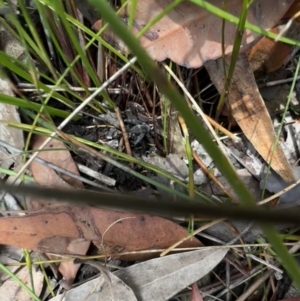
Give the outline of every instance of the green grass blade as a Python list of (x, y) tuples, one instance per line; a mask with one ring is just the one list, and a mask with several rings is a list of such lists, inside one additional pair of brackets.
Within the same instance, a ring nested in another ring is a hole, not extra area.
[(25, 284), (8, 269), (2, 264), (0, 262), (0, 270), (1, 270), (13, 279), (23, 290), (27, 292), (32, 299), (36, 301), (41, 301), (41, 299), (37, 296), (35, 295), (33, 291), (28, 288)]

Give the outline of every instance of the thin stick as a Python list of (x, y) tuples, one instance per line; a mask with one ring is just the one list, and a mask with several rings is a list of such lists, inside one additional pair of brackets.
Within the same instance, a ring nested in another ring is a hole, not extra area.
[(249, 287), (247, 291), (242, 294), (236, 301), (243, 301), (247, 299), (248, 297), (252, 295), (254, 291), (268, 279), (274, 272), (274, 270), (268, 270), (265, 274)]
[[(119, 122), (120, 128), (122, 132), (124, 140), (125, 147), (126, 151), (129, 156), (132, 156), (132, 153), (131, 148), (129, 142), (128, 136), (123, 120), (118, 107), (115, 109), (116, 116)], [(130, 161), (130, 166), (133, 167), (133, 163), (131, 162)]]
[(236, 141), (237, 137), (237, 136), (229, 131), (213, 119), (207, 115), (205, 115), (208, 120), (213, 127), (214, 127), (225, 135), (227, 136), (234, 141)]
[(201, 232), (206, 229), (209, 228), (214, 225), (224, 221), (224, 219), (218, 219), (211, 222), (200, 227), (192, 232), (191, 235), (188, 235), (175, 243), (161, 253), (160, 256), (164, 256), (175, 248), (182, 243), (187, 240), (194, 236), (198, 233)]
[(205, 165), (195, 152), (193, 150), (193, 157), (194, 159), (206, 175), (209, 178), (222, 190), (225, 194), (235, 202), (239, 204), (239, 200), (238, 202), (225, 188), (215, 176), (211, 173), (209, 171)]
[(177, 83), (182, 90), (191, 102), (193, 105), (195, 110), (202, 118), (202, 119), (208, 128), (225, 156), (227, 157), (227, 154), (223, 146), (215, 132), (205, 115), (197, 103), (189, 92), (183, 84), (178, 78), (172, 70), (165, 64), (164, 65), (165, 69), (169, 72), (172, 77)]

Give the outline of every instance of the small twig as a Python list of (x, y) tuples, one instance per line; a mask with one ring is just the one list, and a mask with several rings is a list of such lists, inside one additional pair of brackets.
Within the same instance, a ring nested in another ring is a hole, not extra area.
[(77, 164), (78, 169), (83, 173), (91, 177), (92, 177), (98, 181), (102, 182), (109, 186), (115, 186), (116, 182), (116, 180), (105, 175), (89, 168), (86, 166), (81, 164)]
[(239, 297), (236, 301), (243, 301), (245, 300), (252, 295), (254, 291), (268, 279), (274, 272), (274, 270), (269, 270), (265, 272), (265, 274), (261, 277), (248, 288), (248, 290), (241, 295)]
[(214, 127), (228, 137), (234, 141), (236, 141), (237, 137), (237, 136), (229, 131), (213, 119), (207, 115), (205, 115), (208, 120), (213, 127)]
[(227, 263), (231, 265), (242, 274), (245, 276), (249, 273), (247, 272), (243, 269), (237, 264), (229, 258), (228, 257), (227, 255), (224, 259), (226, 262)]
[(240, 204), (239, 203), (239, 201), (237, 201), (235, 197), (230, 194), (220, 182), (207, 168), (205, 165), (195, 152), (193, 150), (193, 157), (194, 159), (206, 175), (209, 179), (213, 181), (226, 195), (236, 203)]
[[(107, 187), (100, 184), (94, 182), (74, 173), (60, 167), (52, 163), (38, 157), (37, 156), (34, 160), (39, 163), (52, 169), (59, 173), (64, 174), (70, 177), (78, 180), (94, 187), (108, 191), (112, 190), (108, 188)], [(12, 152), (19, 154), (23, 154), (23, 151), (22, 151), (11, 145), (2, 140), (0, 140), (0, 146), (2, 146), (8, 149)], [(105, 184), (110, 185), (112, 184), (114, 180), (106, 176), (102, 175), (101, 177), (97, 177), (97, 181), (102, 179)], [(26, 154), (26, 155), (29, 159), (32, 155)]]
[[(295, 79), (293, 78), (286, 78), (288, 79), (276, 80), (277, 81), (272, 81), (258, 85), (258, 88), (268, 87), (273, 86), (280, 85), (286, 83), (292, 82)], [(299, 80), (300, 78), (300, 76), (297, 76), (297, 80)]]
[[(84, 87), (86, 88), (81, 87), (67, 86), (66, 87), (62, 86), (58, 87), (54, 85), (45, 85), (50, 89), (52, 89), (57, 92), (63, 92), (69, 90), (76, 92), (84, 92), (87, 90), (91, 92), (95, 91), (100, 88), (94, 87)], [(21, 83), (17, 84), (18, 89), (23, 92), (44, 92), (44, 90), (42, 89), (38, 89), (32, 84), (24, 83)], [(114, 94), (129, 93), (129, 91), (125, 88), (122, 87), (118, 88), (107, 88), (107, 90), (110, 94)]]
[(195, 110), (201, 117), (203, 121), (210, 131), (212, 135), (222, 151), (225, 156), (227, 157), (227, 154), (223, 146), (211, 125), (206, 117), (206, 116), (199, 106), (195, 100), (183, 84), (178, 78), (172, 70), (165, 64), (164, 65), (165, 69), (167, 70), (179, 86), (191, 102), (193, 105)]
[[(229, 280), (231, 280), (230, 269), (230, 263), (228, 261), (224, 261), (226, 262), (226, 287), (229, 287), (231, 281)], [(231, 297), (231, 291), (228, 290), (226, 294), (226, 301), (230, 301)]]
[(224, 221), (224, 219), (218, 219), (202, 226), (195, 230), (189, 235), (188, 235), (175, 243), (169, 247), (160, 254), (160, 256), (164, 256), (170, 252), (172, 250), (185, 241), (193, 237), (200, 232), (201, 232), (206, 229), (211, 227), (214, 225)]
[[(53, 255), (59, 257), (66, 257), (70, 258), (69, 260), (74, 259), (72, 258), (89, 259), (100, 259), (108, 257), (113, 257), (118, 256), (118, 257), (136, 254), (156, 254), (165, 251), (165, 249), (152, 249), (152, 250), (130, 251), (126, 252), (103, 254), (99, 255), (87, 256), (83, 256), (67, 254), (63, 254), (49, 253), (49, 252), (46, 254)], [(253, 247), (257, 247), (272, 248), (271, 244), (267, 243), (262, 243), (264, 244), (250, 244), (234, 245), (210, 246), (206, 247), (206, 246), (199, 247), (181, 248), (177, 248), (170, 251), (171, 252), (183, 252), (199, 250), (211, 250), (213, 251), (223, 249), (230, 249), (234, 250), (237, 248)], [(284, 243), (285, 246), (290, 246), (294, 243)], [(26, 263), (18, 263), (18, 265), (22, 266), (26, 265)], [(67, 261), (64, 259), (62, 260), (56, 260), (56, 262), (58, 262)], [(32, 264), (38, 264), (41, 262), (36, 262)]]
[(266, 266), (282, 274), (283, 274), (283, 270), (279, 268), (274, 265), (267, 262), (268, 261), (263, 260), (260, 258), (252, 254), (245, 254), (246, 257), (249, 257), (256, 261), (261, 263)]
[(112, 300), (115, 300), (114, 295), (114, 293), (111, 279), (108, 271), (105, 266), (104, 267), (101, 263), (89, 260), (87, 261), (79, 262), (82, 263), (88, 264), (93, 267), (94, 267), (100, 271), (104, 278), (107, 282), (110, 288)]
[[(122, 132), (124, 140), (125, 147), (126, 151), (129, 156), (132, 156), (132, 153), (129, 141), (127, 132), (121, 115), (118, 107), (116, 107), (115, 110), (116, 116), (119, 122), (120, 128)], [(133, 163), (131, 162), (130, 161), (130, 166), (133, 167)]]
[[(258, 274), (261, 273), (262, 268), (259, 266), (250, 271), (250, 275), (241, 277), (242, 278), (238, 279), (237, 280), (232, 282), (229, 287), (226, 288), (219, 293), (218, 293), (216, 297), (219, 298), (225, 294), (228, 290), (231, 290), (245, 282), (254, 277)], [(211, 300), (210, 298), (209, 300)]]
[[(279, 193), (274, 194), (268, 198), (265, 199), (257, 203), (258, 205), (262, 205), (270, 202), (276, 198), (282, 195), (288, 191), (292, 189), (298, 185), (299, 183), (300, 185), (300, 179), (294, 183), (278, 192)], [(283, 208), (287, 208), (293, 206), (295, 206), (295, 203), (291, 203), (287, 204), (283, 204), (276, 207), (281, 209)]]

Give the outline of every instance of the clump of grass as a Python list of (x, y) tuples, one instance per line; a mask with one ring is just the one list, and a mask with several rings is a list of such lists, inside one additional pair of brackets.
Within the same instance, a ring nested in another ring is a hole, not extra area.
[[(1, 23), (23, 44), (25, 61), (12, 57), (4, 52), (0, 52), (1, 63), (9, 72), (14, 74), (22, 81), (30, 84), (45, 97), (39, 97), (39, 102), (33, 102), (30, 97), (20, 93), (15, 96), (1, 95), (1, 101), (7, 103), (18, 106), (22, 112), (33, 123), (10, 124), (28, 133), (25, 152), (29, 150), (29, 144), (32, 134), (41, 134), (54, 137), (57, 133), (57, 126), (54, 120), (57, 116), (69, 120), (78, 120), (89, 112), (84, 108), (89, 107), (96, 114), (116, 109), (115, 98), (106, 89), (109, 84), (110, 75), (107, 65), (112, 69), (123, 69), (119, 76), (126, 78), (127, 71), (135, 75), (141, 85), (151, 83), (153, 90), (157, 90), (165, 96), (168, 102), (178, 110), (183, 122), (190, 169), (190, 184), (185, 183), (174, 176), (157, 167), (104, 145), (88, 141), (79, 137), (73, 138), (79, 143), (97, 150), (107, 152), (106, 160), (115, 166), (146, 182), (179, 197), (191, 200), (196, 196), (206, 201), (212, 201), (209, 197), (195, 189), (192, 179), (192, 156), (189, 143), (189, 131), (201, 142), (223, 175), (231, 185), (243, 206), (255, 206), (255, 201), (251, 194), (237, 175), (231, 164), (217, 146), (198, 118), (190, 109), (185, 100), (172, 82), (171, 78), (166, 75), (141, 47), (138, 41), (122, 23), (106, 1), (89, 0), (102, 13), (103, 19), (108, 23), (110, 27), (127, 45), (137, 60), (130, 60), (102, 38), (101, 34), (105, 27), (97, 34), (78, 21), (73, 0), (65, 8), (60, 0), (46, 1), (33, 1), (40, 17), (40, 29), (38, 30), (22, 0), (18, 3), (26, 28), (21, 25), (19, 19), (13, 15), (8, 16), (9, 22)], [(239, 34), (245, 27), (273, 38), (277, 36), (262, 29), (247, 23), (245, 18), (249, 2), (244, 0), (243, 10), (239, 19), (205, 1), (193, 0), (191, 1), (216, 15), (238, 25), (235, 46), (235, 58), (237, 57), (240, 43)], [(278, 257), (288, 271), (295, 282), (300, 288), (300, 271), (295, 261), (283, 244), (281, 238), (271, 225), (261, 227)], [(130, 163), (137, 165), (148, 171), (154, 172), (173, 181), (186, 189), (189, 193), (190, 198), (183, 194), (147, 177), (142, 173), (128, 167)], [(156, 19), (148, 23), (142, 31), (146, 30), (155, 22), (182, 1), (174, 1), (171, 7), (166, 8)], [(93, 59), (93, 54), (100, 47), (104, 51), (103, 59), (98, 62), (101, 66), (97, 68)], [(300, 46), (300, 42), (281, 37), (281, 41)], [(164, 103), (165, 108), (161, 112), (163, 120), (167, 120), (168, 106)], [(83, 92), (79, 93), (74, 92), (73, 86), (82, 88)], [(134, 17), (134, 8), (129, 17), (129, 25)], [(60, 131), (68, 122), (62, 122), (58, 127)], [(298, 64), (293, 85), (294, 86), (299, 69)], [(96, 87), (96, 92), (91, 92), (90, 87)], [(67, 145), (72, 145), (72, 140), (66, 140)], [(167, 139), (163, 143), (166, 152)], [(56, 108), (57, 104), (61, 105), (63, 109)], [(235, 68), (233, 61), (231, 71)], [(75, 110), (82, 107), (83, 110)], [(230, 83), (230, 73), (228, 83)]]

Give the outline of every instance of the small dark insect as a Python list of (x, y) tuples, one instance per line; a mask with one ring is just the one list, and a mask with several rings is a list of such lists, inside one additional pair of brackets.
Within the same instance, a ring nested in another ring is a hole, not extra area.
[[(151, 41), (153, 41), (159, 38), (159, 36), (157, 32), (153, 30), (150, 29), (148, 30), (142, 35)], [(146, 25), (140, 25), (135, 21), (133, 21), (133, 25), (138, 31), (142, 30), (142, 28)], [(128, 24), (129, 22), (128, 18), (122, 18), (125, 23)]]

